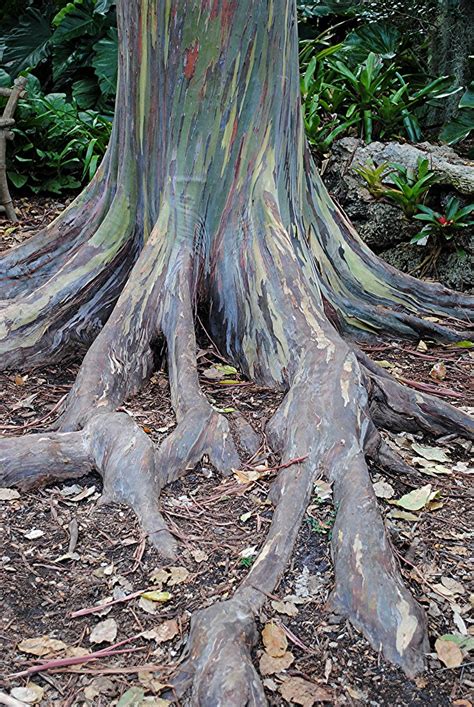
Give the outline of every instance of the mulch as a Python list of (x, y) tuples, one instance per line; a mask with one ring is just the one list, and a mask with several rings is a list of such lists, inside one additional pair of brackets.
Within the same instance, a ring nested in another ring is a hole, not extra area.
[[(191, 612), (231, 596), (262, 543), (272, 517), (272, 508), (267, 499), (273, 468), (279, 461), (264, 444), (259, 455), (243, 468), (259, 471), (242, 484), (242, 476), (221, 477), (206, 461), (164, 491), (162, 507), (169, 525), (181, 542), (181, 553), (175, 562), (163, 562), (144, 537), (133, 513), (125, 507), (100, 505), (101, 479), (95, 473), (75, 481), (27, 492), (0, 504), (2, 614), (0, 618), (0, 692), (28, 685), (28, 677), (13, 677), (44, 659), (78, 655), (127, 642), (94, 661), (36, 673), (29, 680), (42, 689), (41, 705), (165, 704), (159, 696), (185, 645)], [(428, 483), (439, 493), (437, 507), (418, 512), (415, 520), (385, 519), (405, 581), (427, 612), (431, 645), (427, 671), (412, 682), (375, 652), (350, 624), (324, 607), (334, 582), (329, 543), (335, 514), (331, 498), (315, 495), (301, 528), (292, 561), (257, 620), (259, 631), (270, 621), (284, 627), (293, 661), (285, 671), (264, 676), (269, 705), (288, 705), (280, 693), (287, 679), (298, 677), (319, 688), (328, 705), (453, 705), (469, 707), (474, 683), (471, 660), (467, 654), (461, 666), (449, 669), (438, 659), (434, 641), (443, 634), (473, 635), (472, 539), (474, 523), (472, 497), (472, 444), (452, 435), (437, 440), (417, 435), (386, 435), (408, 459), (415, 457), (411, 444), (442, 450), (449, 459), (436, 468), (415, 463), (413, 474), (392, 476), (373, 466), (372, 480), (387, 482), (393, 490), (393, 500)], [(0, 374), (0, 434), (17, 435), (44, 431), (58, 419), (62, 401), (74, 380), (80, 361), (71, 359), (60, 364), (27, 373), (20, 370)], [(453, 404), (468, 409), (474, 405), (472, 374), (473, 353), (467, 349), (384, 342), (366, 351), (399, 378), (428, 387)], [(230, 416), (238, 409), (262, 434), (266, 423), (281, 400), (281, 394), (253, 385), (237, 374), (238, 385), (223, 385), (205, 375), (216, 361), (211, 348), (203, 339), (200, 360), (201, 384), (214, 405)], [(158, 444), (175, 425), (165, 372), (155, 373), (141, 392), (123, 406)], [(63, 207), (48, 199), (44, 210), (35, 202), (21, 226), (7, 233), (5, 246), (37, 228), (42, 219), (53, 217)], [(94, 626), (112, 618), (118, 630), (112, 642), (92, 643)], [(39, 645), (48, 646), (44, 637), (64, 642), (41, 657), (33, 655), (27, 639), (41, 638)], [(102, 611), (72, 618), (72, 612), (126, 598)], [(167, 601), (152, 601), (141, 596), (147, 590), (168, 591)], [(442, 362), (446, 370), (442, 380), (433, 377), (433, 366)], [(385, 517), (395, 507), (382, 497), (379, 505)], [(260, 640), (253, 655), (258, 670), (264, 647)]]

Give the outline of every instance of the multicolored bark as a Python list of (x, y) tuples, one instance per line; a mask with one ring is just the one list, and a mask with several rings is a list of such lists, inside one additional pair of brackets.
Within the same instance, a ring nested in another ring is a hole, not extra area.
[[(3, 366), (37, 364), (63, 354), (68, 344), (93, 339), (63, 412), (60, 432), (0, 442), (3, 483), (23, 485), (65, 475), (61, 460), (81, 474), (93, 466), (102, 474), (107, 498), (128, 502), (141, 518), (151, 540), (169, 557), (177, 548), (159, 513), (159, 493), (165, 484), (177, 478), (205, 454), (223, 474), (240, 463), (233, 437), (238, 434), (250, 453), (259, 440), (241, 416), (226, 419), (213, 409), (200, 388), (196, 370), (195, 309), (199, 305), (220, 351), (252, 379), (288, 392), (267, 431), (282, 460), (305, 459), (281, 471), (271, 494), (276, 511), (262, 551), (233, 600), (198, 613), (191, 627), (187, 658), (175, 682), (179, 691), (190, 689), (192, 704), (265, 705), (265, 695), (248, 653), (256, 637), (254, 617), (280, 577), (289, 558), (315, 480), (322, 472), (332, 482), (339, 507), (332, 546), (337, 576), (333, 604), (363, 631), (373, 646), (412, 675), (422, 668), (426, 639), (424, 615), (401, 581), (369, 481), (366, 455), (397, 469), (404, 465), (384, 446), (375, 424), (474, 434), (470, 418), (437, 400), (406, 390), (366, 358), (349, 339), (384, 332), (394, 335), (457, 338), (466, 336), (431, 320), (433, 315), (468, 319), (473, 302), (437, 285), (421, 284), (384, 264), (365, 247), (323, 187), (305, 144), (300, 108), (295, 0), (139, 0), (118, 2), (121, 47), (116, 119), (111, 143), (98, 177), (51, 227), (1, 259), (0, 346)], [(176, 428), (158, 450), (116, 409), (153, 372), (156, 342), (166, 343)], [(23, 475), (25, 460), (31, 463), (28, 478)], [(365, 511), (354, 514), (354, 498)], [(39, 443), (42, 455), (33, 459)]]

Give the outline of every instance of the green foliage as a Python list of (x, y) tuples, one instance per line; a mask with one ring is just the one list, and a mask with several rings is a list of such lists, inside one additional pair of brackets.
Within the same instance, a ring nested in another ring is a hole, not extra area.
[(469, 86), (461, 98), (458, 105), (459, 109), (458, 115), (443, 128), (440, 135), (440, 139), (450, 145), (456, 144), (467, 138), (474, 130), (474, 80)]
[(400, 207), (408, 218), (412, 218), (425, 223), (421, 231), (412, 237), (410, 242), (425, 245), (431, 241), (437, 245), (442, 245), (444, 241), (452, 240), (460, 230), (474, 225), (474, 220), (469, 217), (474, 213), (474, 204), (463, 206), (458, 199), (452, 196), (447, 200), (444, 212), (431, 208), (424, 203), (432, 186), (437, 183), (437, 177), (429, 168), (429, 163), (427, 159), (419, 158), (416, 170), (408, 169), (401, 164), (384, 162), (376, 167), (372, 161), (361, 167), (354, 168), (355, 172), (364, 180), (369, 191), (377, 198), (386, 198)]
[[(399, 44), (399, 35), (383, 25), (373, 26), (352, 34), (345, 42), (326, 47), (324, 38), (303, 42), (300, 58), (304, 69), (301, 82), (305, 125), (309, 140), (321, 152), (327, 151), (334, 139), (342, 134), (355, 133), (368, 142), (377, 139), (388, 139), (403, 136), (412, 141), (419, 141), (423, 135), (420, 125), (420, 112), (429, 101), (445, 97), (452, 82), (449, 77), (440, 77), (429, 81), (423, 80), (421, 85), (414, 84), (410, 76), (403, 75), (397, 62), (392, 60)], [(382, 53), (366, 52), (371, 45), (377, 46)]]
[(311, 531), (321, 536), (326, 536), (330, 541), (332, 537), (332, 530), (335, 522), (336, 516), (336, 510), (330, 511), (325, 519), (319, 519), (312, 517), (305, 518), (311, 530)]
[(329, 16), (333, 15), (338, 16), (355, 16), (357, 9), (357, 4), (352, 0), (298, 0), (297, 5), (299, 14), (302, 19), (306, 19)]
[(42, 94), (37, 80), (30, 75), (27, 88), (29, 95), (28, 100), (20, 101), (17, 111), (14, 143), (15, 148), (8, 162), (8, 178), (17, 188), (24, 187), (35, 193), (42, 191), (59, 194), (64, 191), (78, 188), (92, 177), (106, 149), (110, 135), (111, 121), (94, 111), (81, 111), (74, 100), (69, 101), (64, 93)]
[(32, 70), (37, 73), (49, 91), (64, 91), (75, 99), (79, 107), (84, 109), (95, 108), (112, 114), (116, 86), (118, 45), (114, 4), (111, 0), (72, 0), (59, 9), (54, 1), (49, 2), (43, 12), (30, 7), (15, 25), (6, 28), (0, 39), (0, 45), (3, 49), (0, 59), (3, 68), (14, 78), (20, 73)]
[(377, 167), (371, 160), (366, 165), (354, 168), (355, 172), (365, 180), (367, 189), (374, 197), (378, 199), (384, 196), (387, 187), (383, 182), (384, 178), (390, 173), (390, 167), (388, 163), (384, 162)]
[(443, 239), (448, 241), (454, 238), (458, 231), (467, 227), (474, 226), (474, 220), (469, 217), (474, 211), (474, 203), (463, 207), (458, 199), (454, 197), (450, 197), (447, 202), (444, 213), (438, 212), (422, 204), (417, 205), (419, 213), (415, 214), (414, 218), (425, 223), (421, 231), (414, 236), (410, 242), (425, 245), (431, 237), (439, 242)]
[(8, 73), (15, 77), (32, 66), (37, 66), (45, 61), (50, 54), (50, 46), (51, 30), (49, 20), (44, 14), (33, 8), (28, 8), (27, 12), (22, 16), (14, 27), (8, 28), (6, 33), (0, 36), (0, 60), (4, 68), (8, 69)]
[(413, 216), (422, 203), (431, 186), (437, 182), (437, 178), (435, 174), (429, 170), (429, 163), (428, 159), (419, 158), (416, 170), (410, 169), (402, 165), (395, 163), (390, 164), (393, 170), (390, 174), (390, 179), (396, 188), (390, 187), (385, 188), (383, 196), (392, 201), (401, 207), (407, 217)]
[(328, 17), (332, 19), (344, 17), (357, 18), (369, 23), (389, 20), (392, 24), (403, 25), (409, 29), (424, 27), (432, 21), (437, 8), (437, 0), (297, 0), (298, 13), (302, 21), (312, 21)]

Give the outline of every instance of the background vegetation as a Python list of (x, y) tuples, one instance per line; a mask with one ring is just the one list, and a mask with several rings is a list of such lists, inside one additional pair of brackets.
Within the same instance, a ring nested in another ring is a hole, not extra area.
[[(474, 24), (467, 21), (474, 12), (472, 0), (351, 0), (298, 0), (301, 43), (302, 90), (307, 134), (317, 154), (324, 157), (335, 139), (347, 135), (357, 135), (368, 142), (375, 139), (396, 139), (416, 142), (424, 138), (441, 139), (452, 145), (468, 140), (474, 128), (474, 89), (468, 57), (474, 50), (471, 45)], [(17, 76), (28, 74), (28, 98), (19, 103), (15, 142), (9, 149), (9, 178), (17, 188), (58, 193), (78, 188), (91, 177), (106, 148), (113, 114), (117, 71), (117, 32), (114, 0), (5, 0), (0, 11), (0, 85), (11, 85)], [(450, 33), (455, 32), (457, 53), (451, 52)]]

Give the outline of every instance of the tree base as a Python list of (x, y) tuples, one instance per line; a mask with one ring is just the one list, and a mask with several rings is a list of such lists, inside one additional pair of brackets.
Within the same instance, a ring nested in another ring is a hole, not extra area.
[[(159, 218), (134, 265), (137, 245), (120, 217), (127, 213), (124, 195), (118, 190), (102, 222), (86, 245), (71, 242), (72, 256), (49, 234), (59, 253), (60, 273), (51, 277), (52, 259), (43, 260), (44, 237), (20, 250), (43, 274), (45, 282), (32, 292), (4, 304), (0, 326), (5, 365), (17, 365), (29, 357), (34, 364), (60, 352), (66, 334), (100, 310), (111, 315), (86, 354), (60, 420), (60, 431), (0, 441), (0, 484), (6, 486), (29, 487), (98, 470), (104, 481), (103, 501), (121, 501), (134, 509), (150, 541), (169, 559), (180, 550), (160, 511), (160, 491), (205, 458), (224, 475), (243, 464), (234, 436), (238, 439), (244, 455), (252, 455), (260, 443), (255, 433), (241, 417), (232, 428), (227, 418), (213, 407), (198, 384), (195, 314), (198, 305), (206, 314), (206, 324), (221, 353), (252, 380), (287, 393), (264, 432), (273, 449), (281, 455), (281, 466), (270, 495), (275, 510), (267, 537), (251, 569), (231, 600), (200, 612), (193, 621), (185, 660), (176, 679), (176, 689), (192, 689), (192, 704), (239, 704), (265, 705), (264, 692), (249, 655), (256, 636), (254, 618), (274, 590), (287, 565), (316, 480), (323, 476), (332, 484), (337, 511), (332, 547), (336, 578), (331, 604), (361, 630), (373, 647), (411, 676), (423, 669), (427, 644), (425, 616), (402, 582), (373, 493), (366, 463), (367, 456), (394, 471), (406, 467), (383, 442), (377, 428), (474, 435), (472, 419), (440, 400), (406, 388), (370, 361), (353, 342), (354, 330), (364, 322), (365, 334), (384, 324), (391, 333), (457, 338), (462, 335), (440, 322), (413, 314), (412, 279), (389, 270), (364, 248), (341, 214), (325, 203), (326, 221), (339, 229), (335, 242), (307, 227), (308, 240), (298, 239), (281, 216), (276, 187), (271, 193), (262, 187), (253, 200), (237, 200), (203, 251), (201, 230), (190, 227), (196, 212), (182, 204), (164, 224)], [(158, 349), (166, 349), (172, 403), (178, 425), (158, 449), (130, 416), (115, 411), (153, 373)], [(440, 315), (456, 311), (457, 295), (425, 284), (416, 291), (429, 312), (440, 308)], [(320, 223), (321, 194), (313, 194), (314, 223)], [(94, 228), (97, 214), (85, 215), (84, 229)], [(120, 228), (119, 236), (105, 244), (109, 227)], [(19, 254), (6, 256), (21, 286), (25, 284), (11, 263)], [(458, 312), (467, 318), (470, 302)], [(436, 293), (440, 297), (436, 305), (429, 301)]]

